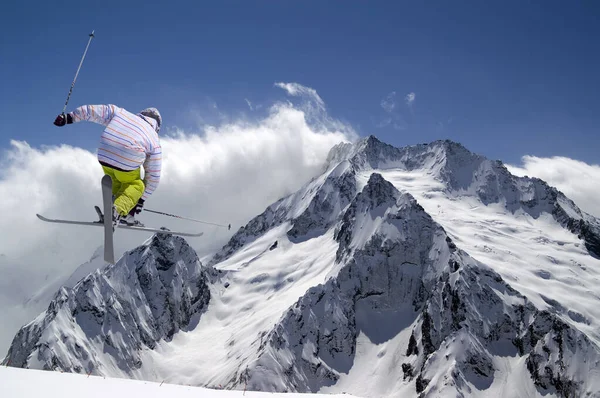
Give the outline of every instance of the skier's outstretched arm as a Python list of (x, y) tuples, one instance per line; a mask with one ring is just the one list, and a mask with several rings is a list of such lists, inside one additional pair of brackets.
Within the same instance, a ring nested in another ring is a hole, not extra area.
[(76, 108), (71, 114), (73, 118), (73, 122), (86, 121), (92, 122), (104, 125), (108, 125), (114, 116), (117, 111), (118, 107), (114, 105), (110, 104), (111, 105), (86, 105)]
[(141, 199), (145, 201), (154, 191), (157, 187), (160, 181), (162, 161), (162, 149), (158, 146), (151, 155), (148, 156), (144, 165), (144, 170), (145, 174), (144, 179), (145, 190), (143, 194)]
[(66, 116), (61, 114), (55, 120), (54, 124), (58, 126), (63, 126), (66, 124), (70, 124), (75, 122), (86, 121), (92, 122), (104, 125), (108, 125), (119, 109), (116, 105), (108, 104), (110, 105), (85, 105), (77, 108), (72, 112), (68, 113)]

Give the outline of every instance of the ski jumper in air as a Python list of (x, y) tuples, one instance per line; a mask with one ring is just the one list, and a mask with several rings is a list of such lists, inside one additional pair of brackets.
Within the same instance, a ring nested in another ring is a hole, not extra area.
[[(162, 152), (158, 135), (162, 122), (161, 116), (156, 108), (148, 108), (136, 114), (130, 112), (115, 105), (84, 105), (67, 114), (60, 114), (53, 123), (58, 126), (83, 121), (93, 122), (107, 126), (101, 134), (97, 157), (105, 173), (110, 176), (113, 182), (114, 209), (113, 222), (123, 222), (132, 226), (135, 222), (134, 216), (142, 211), (145, 200), (154, 192), (160, 182)], [(144, 177), (142, 180), (141, 171), (142, 166), (144, 170)]]

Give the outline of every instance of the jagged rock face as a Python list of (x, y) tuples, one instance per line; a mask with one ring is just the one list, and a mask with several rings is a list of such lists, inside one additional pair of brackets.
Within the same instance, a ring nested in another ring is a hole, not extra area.
[(292, 227), (287, 234), (289, 238), (297, 241), (303, 238), (309, 238), (323, 233), (329, 229), (337, 219), (342, 210), (347, 207), (355, 195), (357, 188), (355, 170), (346, 162), (342, 162), (330, 173), (323, 184), (317, 187), (311, 201), (303, 212), (297, 217), (293, 219)]
[[(448, 268), (448, 258), (453, 250), (441, 227), (435, 224), (411, 196), (401, 194), (378, 174), (373, 174), (361, 193), (356, 196), (344, 214), (343, 221), (335, 238), (340, 242), (339, 255), (340, 261), (348, 261), (337, 277), (308, 291), (287, 313), (283, 319), (263, 341), (257, 365), (248, 374), (239, 374), (254, 388), (282, 391), (318, 391), (321, 387), (334, 384), (340, 373), (347, 373), (352, 366), (357, 334), (362, 327), (369, 333), (378, 333), (370, 329), (367, 322), (357, 322), (357, 308), (361, 306), (413, 313), (413, 302), (434, 282), (432, 278), (440, 268)], [(394, 335), (407, 326), (399, 324), (397, 330), (387, 332)], [(363, 230), (369, 231), (367, 236), (361, 236)]]
[[(538, 310), (523, 296), (513, 289), (496, 273), (458, 249), (445, 233), (408, 194), (401, 194), (378, 174), (373, 174), (365, 187), (354, 199), (344, 214), (336, 238), (339, 243), (338, 260), (346, 264), (335, 278), (310, 290), (291, 308), (267, 336), (262, 336), (258, 359), (252, 368), (246, 369), (232, 380), (231, 387), (242, 382), (254, 390), (315, 392), (337, 382), (341, 374), (349, 372), (353, 365), (358, 334), (363, 331), (373, 342), (383, 342), (408, 327), (413, 329), (406, 347), (406, 360), (400, 365), (405, 379), (414, 383), (415, 394), (434, 397), (447, 390), (460, 395), (472, 393), (470, 384), (484, 388), (493, 382), (496, 370), (494, 356), (520, 356), (525, 358), (531, 378), (542, 393), (553, 391), (560, 396), (578, 396), (590, 391), (586, 372), (599, 367), (600, 351), (584, 334), (564, 323), (557, 315)], [(369, 312), (388, 313), (405, 320), (383, 330), (369, 323), (371, 316), (365, 316), (365, 308)], [(431, 380), (445, 380), (444, 385), (431, 385)], [(578, 363), (583, 355), (585, 364)]]
[[(559, 223), (584, 239), (590, 254), (600, 257), (600, 221), (588, 215), (584, 215), (578, 207), (560, 192), (539, 179), (513, 176), (500, 161), (491, 161), (469, 151), (460, 144), (447, 140), (400, 148), (383, 143), (372, 135), (354, 145), (343, 143), (332, 148), (328, 157), (328, 170), (324, 178), (315, 180), (302, 190), (268, 207), (264, 213), (251, 220), (246, 227), (241, 228), (211, 261), (213, 265), (230, 257), (234, 252), (275, 226), (294, 219), (294, 226), (289, 232), (289, 237), (297, 240), (308, 236), (309, 231), (319, 234), (332, 225), (336, 218), (356, 193), (356, 173), (361, 170), (371, 170), (395, 168), (410, 171), (420, 169), (429, 171), (444, 183), (449, 194), (456, 195), (476, 195), (485, 206), (494, 203), (503, 203), (510, 212), (521, 210), (536, 218), (545, 213), (552, 214)], [(305, 205), (300, 213), (294, 206), (305, 195), (313, 195), (309, 206)]]
[(565, 221), (564, 225), (572, 232), (578, 235), (578, 237), (584, 240), (586, 248), (590, 254), (600, 259), (600, 220), (585, 213), (582, 218), (572, 217), (567, 216), (562, 212), (563, 208), (561, 208), (556, 210), (561, 212), (562, 219)]
[[(363, 191), (359, 193), (342, 218), (342, 222), (334, 238), (340, 243), (336, 260), (341, 261), (354, 250), (363, 248), (367, 251), (364, 233), (373, 234), (370, 250), (374, 250), (376, 243), (381, 245), (378, 249), (391, 256), (398, 250), (411, 251), (419, 247), (418, 242), (423, 239), (427, 241), (431, 239), (429, 225), (432, 221), (431, 217), (425, 213), (423, 209), (409, 194), (401, 195), (394, 186), (384, 179), (380, 174), (373, 173)], [(380, 227), (372, 221), (378, 217), (390, 218), (389, 223), (393, 230), (384, 230), (376, 233), (371, 229)], [(424, 253), (412, 253), (413, 263), (418, 263)], [(394, 238), (402, 238), (402, 247), (398, 247)], [(408, 220), (414, 220), (417, 222), (409, 224)], [(419, 225), (426, 225), (421, 229)]]
[[(485, 159), (480, 161), (480, 166), (473, 174), (470, 185), (466, 176), (464, 184), (469, 184), (465, 189), (474, 190), (483, 204), (499, 203), (503, 202), (509, 211), (514, 212), (521, 210), (536, 218), (545, 213), (551, 214), (558, 223), (583, 239), (590, 254), (600, 258), (600, 221), (593, 217), (584, 213), (569, 199), (561, 192), (541, 180), (536, 178), (518, 177), (511, 175), (504, 165), (500, 161), (494, 162)], [(456, 170), (455, 166), (450, 166), (450, 170)]]
[(342, 162), (346, 161), (350, 159), (351, 155), (355, 150), (355, 145), (350, 143), (344, 142), (336, 145), (329, 151), (325, 164), (325, 171), (329, 170), (330, 168), (335, 167)]
[(464, 258), (461, 266), (454, 273), (442, 274), (431, 294), (424, 303), (422, 311), (413, 329), (412, 346), (407, 347), (408, 360), (404, 368), (421, 369), (417, 392), (423, 392), (425, 396), (436, 396), (441, 390), (426, 387), (430, 380), (452, 379), (453, 383), (446, 383), (449, 389), (463, 386), (465, 393), (471, 393), (469, 384), (485, 388), (493, 382), (495, 370), (493, 356), (520, 356), (526, 359), (527, 368), (534, 383), (542, 393), (554, 391), (560, 396), (580, 396), (590, 391), (587, 372), (597, 367), (600, 360), (600, 349), (578, 330), (569, 326), (556, 315), (536, 309), (526, 298), (513, 289), (496, 273), (471, 259)]
[(62, 288), (50, 304), (48, 310), (18, 332), (4, 361), (12, 366), (23, 367), (32, 366), (45, 369), (102, 374), (108, 364), (128, 375), (142, 366), (138, 351), (145, 347), (153, 348), (160, 339), (170, 340), (176, 332), (187, 327), (194, 316), (199, 316), (207, 306), (210, 299), (207, 278), (212, 274), (212, 270), (203, 268), (196, 254), (182, 238), (169, 235), (156, 235), (144, 245), (128, 253), (116, 264), (97, 271), (82, 280), (71, 289)]
[(381, 169), (392, 163), (403, 163), (404, 157), (403, 158), (404, 153), (399, 149), (387, 144), (385, 144), (378, 140), (373, 136), (371, 136), (356, 145), (350, 159), (351, 163), (356, 167), (360, 169), (368, 168), (375, 169)]
[(469, 151), (460, 144), (447, 140), (401, 148), (396, 148), (381, 142), (371, 135), (350, 149), (346, 143), (332, 149), (331, 160), (347, 157), (357, 170), (396, 168), (409, 171), (419, 169), (427, 170), (444, 183), (449, 194), (460, 196), (465, 195), (473, 195), (478, 197), (485, 206), (494, 203), (503, 203), (510, 212), (521, 210), (536, 218), (545, 213), (552, 214), (561, 225), (582, 238), (590, 254), (600, 258), (600, 221), (593, 217), (584, 213), (561, 192), (539, 179), (535, 178), (513, 176), (500, 161), (492, 161)]
[(337, 380), (340, 371), (348, 371), (352, 365), (355, 346), (356, 328), (352, 301), (344, 300), (345, 294), (338, 285), (328, 283), (326, 288), (317, 287), (311, 289), (285, 314), (284, 318), (263, 340), (260, 346), (258, 359), (252, 367), (232, 380), (232, 387), (243, 382), (247, 384), (250, 389), (264, 391), (284, 391), (316, 392), (323, 386), (333, 385)]
[(222, 248), (220, 252), (215, 255), (208, 265), (213, 265), (226, 259), (246, 244), (252, 241), (272, 228), (284, 221), (286, 210), (282, 205), (283, 199), (270, 206), (261, 214), (254, 218), (245, 226), (239, 229), (232, 237), (226, 245)]
[(339, 165), (327, 171), (324, 176), (312, 181), (299, 191), (271, 205), (260, 215), (251, 220), (247, 225), (236, 232), (229, 241), (210, 261), (210, 266), (223, 261), (245, 245), (254, 240), (272, 228), (289, 221), (292, 226), (288, 232), (289, 238), (296, 242), (320, 235), (328, 229), (335, 223), (340, 213), (350, 202), (356, 193), (356, 181), (355, 170), (349, 162), (343, 160)]

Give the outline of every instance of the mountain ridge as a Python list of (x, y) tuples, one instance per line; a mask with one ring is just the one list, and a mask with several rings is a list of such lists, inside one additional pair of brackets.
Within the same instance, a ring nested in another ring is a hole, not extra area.
[[(81, 280), (71, 289), (62, 287), (49, 304), (48, 310), (18, 332), (3, 363), (19, 367), (25, 367), (31, 357), (41, 369), (100, 374), (107, 363), (129, 375), (141, 366), (138, 351), (143, 347), (154, 348), (158, 340), (171, 338), (178, 331), (189, 326), (194, 315), (199, 316), (208, 304), (210, 296), (207, 284), (209, 277), (214, 277), (212, 270), (204, 271), (196, 254), (183, 238), (170, 235), (155, 235), (143, 245), (125, 254), (117, 263), (96, 271)], [(107, 350), (113, 351), (108, 356), (100, 355)]]
[[(599, 349), (580, 332), (571, 330), (553, 314), (536, 310), (523, 296), (506, 284), (500, 276), (459, 250), (439, 225), (434, 227), (434, 222), (409, 194), (402, 195), (378, 174), (372, 174), (368, 183), (352, 204), (363, 203), (363, 209), (357, 209), (351, 205), (344, 215), (344, 222), (335, 237), (340, 243), (337, 260), (350, 256), (353, 236), (366, 226), (351, 220), (365, 208), (375, 213), (382, 204), (394, 198), (400, 212), (389, 211), (388, 222), (414, 220), (406, 214), (411, 213), (427, 221), (425, 225), (417, 223), (404, 239), (436, 229), (429, 239), (423, 236), (415, 241), (386, 243), (376, 231), (366, 242), (367, 246), (354, 248), (359, 254), (342, 267), (338, 275), (324, 284), (311, 289), (288, 312), (283, 319), (263, 341), (254, 371), (246, 369), (239, 379), (253, 388), (280, 391), (317, 391), (336, 382), (341, 374), (350, 371), (359, 329), (356, 310), (362, 298), (372, 306), (388, 308), (396, 303), (408, 301), (413, 308), (413, 330), (406, 344), (406, 362), (402, 362), (403, 380), (413, 380), (416, 393), (435, 396), (435, 390), (428, 389), (428, 384), (436, 378), (451, 377), (455, 385), (469, 381), (474, 384), (488, 383), (494, 371), (492, 356), (475, 335), (501, 346), (500, 350), (511, 350), (511, 355), (529, 355), (527, 365), (535, 384), (546, 390), (552, 388), (564, 396), (573, 396), (584, 383), (575, 374), (565, 374), (565, 353), (574, 349), (574, 340), (586, 345), (593, 354), (588, 361), (597, 364), (600, 359)], [(394, 253), (402, 253), (395, 263), (410, 268), (423, 264), (427, 253), (442, 248), (446, 250), (437, 268), (414, 278), (413, 271), (400, 271), (393, 280), (389, 270), (385, 285), (369, 289), (369, 277), (385, 274), (368, 269), (372, 267), (392, 268)], [(459, 334), (462, 345), (467, 335), (470, 341), (454, 372), (444, 372), (426, 361), (428, 356), (436, 353), (444, 343), (451, 345), (457, 340), (455, 334)], [(480, 318), (469, 315), (483, 313), (476, 302), (468, 299), (473, 288), (479, 289), (478, 294), (495, 311), (490, 311), (493, 315), (501, 314), (503, 302), (495, 292), (513, 296), (519, 303), (513, 306), (511, 315), (498, 316), (496, 324), (491, 318), (485, 318), (488, 325), (479, 325)], [(404, 259), (406, 251), (419, 245), (415, 242), (432, 241), (436, 234), (440, 235), (437, 243), (425, 248), (420, 255), (413, 254)], [(379, 304), (376, 298), (388, 295), (395, 285), (400, 297), (390, 298)], [(281, 373), (264, 375), (264, 369), (277, 369), (283, 364), (285, 370)], [(364, 259), (384, 254), (385, 264)], [(537, 344), (545, 339), (560, 342), (556, 347), (551, 344)], [(312, 347), (312, 361), (306, 357), (306, 346)], [(395, 311), (411, 313), (400, 305)], [(354, 285), (349, 292), (344, 289), (345, 284)], [(361, 269), (361, 263), (366, 263), (368, 271)], [(440, 320), (438, 314), (446, 314), (446, 319)], [(561, 334), (566, 329), (566, 338)], [(276, 379), (282, 384), (273, 384)]]

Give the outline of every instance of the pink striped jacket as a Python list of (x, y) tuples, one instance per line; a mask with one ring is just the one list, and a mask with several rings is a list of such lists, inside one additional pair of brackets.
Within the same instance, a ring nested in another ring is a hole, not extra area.
[(137, 114), (137, 115), (115, 105), (84, 105), (71, 112), (73, 122), (86, 121), (94, 122), (106, 126), (101, 136), (98, 151), (98, 158), (99, 162), (113, 168), (123, 171), (132, 171), (143, 165), (145, 190), (141, 199), (146, 200), (156, 189), (160, 181), (162, 158), (162, 152), (158, 135), (155, 129), (157, 123), (154, 119)]

